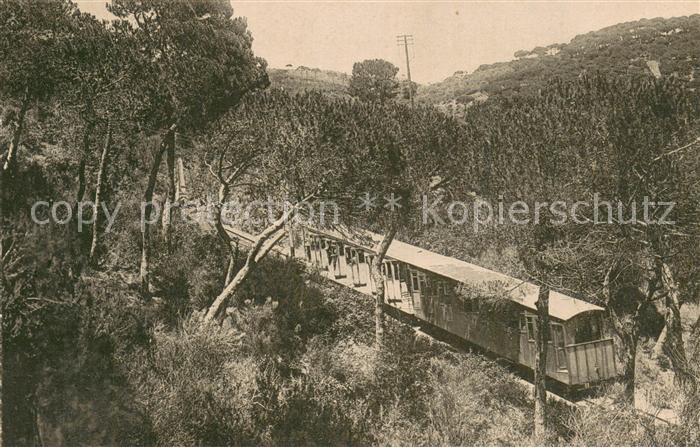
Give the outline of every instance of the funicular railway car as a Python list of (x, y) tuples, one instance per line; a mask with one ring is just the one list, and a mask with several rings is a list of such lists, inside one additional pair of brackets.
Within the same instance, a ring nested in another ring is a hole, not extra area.
[[(435, 326), (512, 362), (532, 369), (534, 365), (537, 286), (488, 269), (395, 240), (389, 248), (382, 270), (387, 305), (428, 324)], [(592, 385), (617, 376), (613, 340), (607, 336), (603, 308), (553, 291), (549, 299), (550, 339), (547, 355), (547, 376), (571, 388)], [(276, 246), (275, 251), (285, 256), (293, 256), (314, 268), (331, 280), (366, 294), (371, 294), (377, 290), (370, 271), (376, 247), (381, 239), (379, 235), (366, 232), (372, 242), (361, 244), (345, 233), (326, 231), (322, 232), (299, 228), (287, 242), (289, 246)], [(497, 285), (499, 290), (507, 291), (510, 305), (503, 310), (482, 309), (478, 299), (466, 299), (459, 289), (486, 290), (492, 285)], [(228, 228), (232, 235), (251, 244), (255, 237), (238, 229)]]
[[(479, 266), (448, 257), (395, 240), (388, 250), (382, 269), (385, 291), (385, 302), (404, 313), (435, 326), (506, 359), (532, 369), (535, 357), (534, 331), (537, 318), (536, 314), (537, 286)], [(556, 292), (551, 292), (549, 308), (550, 318), (550, 339), (547, 356), (547, 376), (573, 388), (590, 385), (617, 376), (613, 341), (606, 333), (603, 308)], [(303, 229), (298, 242), (304, 249), (295, 250), (296, 256), (316, 268), (330, 279), (367, 294), (372, 294), (376, 288), (369, 268), (374, 258), (374, 249), (350, 241), (346, 235), (333, 231), (320, 232)], [(483, 290), (494, 285), (505, 291), (512, 305), (506, 306), (504, 311), (481, 309), (479, 299), (465, 299), (460, 290), (465, 286)], [(375, 247), (381, 237), (367, 232)]]

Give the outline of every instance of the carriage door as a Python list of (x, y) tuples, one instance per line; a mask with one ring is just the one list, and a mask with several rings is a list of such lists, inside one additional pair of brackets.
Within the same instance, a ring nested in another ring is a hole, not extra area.
[(387, 303), (393, 303), (393, 266), (391, 262), (385, 261), (382, 265), (382, 274), (384, 285), (384, 297)]
[(354, 288), (355, 287), (359, 287), (365, 285), (362, 280), (360, 273), (360, 267), (358, 251), (354, 248), (346, 247), (346, 250), (350, 251), (348, 261), (350, 264), (351, 275)]
[(320, 269), (322, 268), (321, 255), (321, 247), (320, 238), (314, 235), (311, 240), (311, 245), (312, 261), (315, 266)]
[(424, 308), (423, 299), (422, 301), (423, 294), (427, 292), (427, 280), (426, 275), (422, 272), (409, 268), (410, 276), (411, 293), (412, 301), (412, 306), (414, 313), (420, 317), (426, 319), (430, 316), (428, 310)]
[(319, 252), (320, 256), (319, 255), (320, 263), (320, 269), (328, 272), (330, 263), (329, 260), (330, 250), (329, 241), (324, 238), (320, 238)]
[(552, 341), (554, 348), (556, 360), (557, 368), (560, 370), (567, 370), (566, 354), (565, 349), (566, 342), (565, 341), (565, 336), (564, 329), (563, 325), (556, 323), (550, 323), (551, 333), (552, 337)]
[(399, 272), (398, 292), (398, 296), (401, 300), (401, 306), (403, 311), (412, 314), (413, 310), (411, 296), (409, 286), (410, 277), (409, 276), (409, 270), (407, 265), (403, 263), (397, 263), (397, 268)]
[(329, 262), (334, 279), (341, 279), (346, 277), (343, 266), (343, 262), (344, 248), (342, 243), (331, 241), (330, 240), (328, 254), (329, 252)]
[(524, 365), (531, 367), (534, 367), (535, 353), (535, 347), (536, 327), (537, 317), (527, 312), (523, 312), (521, 315), (521, 330), (520, 345), (519, 362)]
[(367, 261), (368, 273), (368, 281), (371, 293), (374, 294), (376, 291), (376, 287), (374, 279), (372, 272), (372, 266), (374, 262), (374, 255), (367, 255), (366, 257)]
[(392, 280), (393, 286), (393, 295), (394, 299), (397, 303), (401, 303), (401, 267), (400, 263), (396, 262), (392, 262), (393, 272)]
[(311, 241), (306, 241), (304, 247), (305, 259), (309, 264), (313, 264), (312, 250), (313, 242)]
[(398, 307), (401, 302), (401, 284), (400, 263), (396, 262), (390, 262), (386, 264), (389, 268), (388, 272), (388, 285), (390, 288), (387, 295), (388, 297), (388, 302), (393, 305)]
[(420, 300), (421, 289), (421, 285), (419, 281), (419, 272), (415, 270), (409, 268), (410, 275), (411, 293), (414, 300)]

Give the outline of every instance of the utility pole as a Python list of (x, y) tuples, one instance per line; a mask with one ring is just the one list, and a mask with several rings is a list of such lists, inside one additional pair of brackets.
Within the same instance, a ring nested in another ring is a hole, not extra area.
[(412, 108), (414, 105), (414, 101), (412, 89), (412, 84), (410, 68), (408, 46), (413, 44), (413, 35), (397, 35), (397, 43), (399, 46), (403, 45), (405, 50), (406, 63), (408, 82), (408, 88), (410, 101)]

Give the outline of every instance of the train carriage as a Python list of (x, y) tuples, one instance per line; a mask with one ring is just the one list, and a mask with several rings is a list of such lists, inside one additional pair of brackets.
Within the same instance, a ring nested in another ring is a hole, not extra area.
[[(390, 246), (382, 267), (386, 304), (418, 320), (442, 329), (501, 357), (528, 368), (534, 368), (535, 351), (536, 303), (539, 290), (537, 286), (488, 269), (395, 240)], [(617, 376), (613, 339), (607, 336), (604, 308), (552, 291), (549, 298), (550, 338), (548, 345), (546, 370), (549, 377), (573, 388), (591, 385)], [(279, 247), (275, 250), (286, 256), (293, 256), (306, 263), (331, 280), (366, 294), (375, 293), (376, 287), (370, 270), (381, 236), (365, 231), (363, 239), (371, 242), (362, 244), (355, 241), (350, 232), (325, 231), (297, 228), (298, 233), (287, 239), (288, 248)], [(483, 307), (481, 299), (467, 299), (459, 290), (489, 291), (495, 283), (500, 291), (506, 291), (504, 302), (510, 304), (497, 310)], [(255, 237), (237, 229), (227, 228), (236, 237), (251, 243)]]
[[(537, 286), (479, 266), (451, 258), (398, 241), (393, 241), (387, 253), (382, 269), (386, 304), (418, 319), (440, 328), (520, 365), (533, 368), (535, 355), (534, 331), (537, 319), (535, 302), (538, 294)], [(585, 386), (617, 376), (613, 340), (607, 336), (601, 307), (552, 291), (550, 295), (550, 338), (547, 356), (547, 373), (549, 377), (569, 386)], [(301, 239), (303, 259), (334, 281), (368, 294), (376, 290), (370, 271), (374, 250), (348, 240), (347, 236), (339, 232), (318, 232), (305, 230)], [(486, 287), (498, 283), (513, 305), (500, 312), (480, 309), (480, 301), (464, 299), (458, 292), (461, 286)], [(367, 233), (376, 245), (381, 236)]]

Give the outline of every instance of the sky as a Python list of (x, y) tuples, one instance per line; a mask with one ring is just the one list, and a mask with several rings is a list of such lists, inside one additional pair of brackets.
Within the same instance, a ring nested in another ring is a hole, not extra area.
[[(397, 45), (397, 35), (408, 34), (413, 36), (414, 45), (408, 48), (412, 79), (420, 83), (438, 82), (458, 71), (472, 71), (482, 64), (511, 60), (515, 51), (558, 43), (566, 43), (575, 36), (618, 23), (646, 18), (681, 16), (700, 13), (700, 1), (543, 1), (497, 2), (435, 1), (386, 1), (348, 0), (342, 1), (300, 0), (233, 0), (234, 15), (246, 17), (254, 39), (253, 48), (256, 54), (266, 59), (270, 67), (282, 68), (289, 64), (351, 73), (354, 62), (376, 58), (385, 59), (400, 67), (399, 77), (405, 77), (406, 65), (404, 48)], [(104, 0), (77, 0), (80, 9), (102, 18), (107, 18)]]

